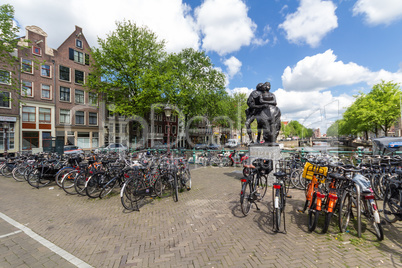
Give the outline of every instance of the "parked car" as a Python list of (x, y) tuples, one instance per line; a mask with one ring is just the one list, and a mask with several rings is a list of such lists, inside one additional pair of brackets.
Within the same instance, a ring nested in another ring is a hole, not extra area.
[(206, 144), (196, 144), (194, 148), (197, 150), (204, 150), (208, 148), (208, 145)]
[(222, 147), (220, 145), (216, 144), (209, 144), (208, 147), (209, 150), (218, 150)]
[(64, 154), (68, 155), (73, 154), (84, 154), (84, 151), (80, 147), (73, 145), (66, 145), (68, 146), (64, 146)]
[(225, 147), (234, 148), (238, 147), (239, 144), (238, 143), (236, 139), (229, 139), (227, 143), (225, 143)]
[(128, 151), (128, 148), (125, 146), (121, 144), (117, 143), (111, 143), (113, 144), (108, 144), (110, 145), (100, 147), (95, 150), (95, 153), (115, 152), (124, 152)]

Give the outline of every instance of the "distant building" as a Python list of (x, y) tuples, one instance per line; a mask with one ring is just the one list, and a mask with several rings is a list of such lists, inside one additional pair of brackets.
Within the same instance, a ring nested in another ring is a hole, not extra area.
[(314, 129), (313, 132), (313, 138), (320, 138), (321, 137), (320, 128), (316, 128), (318, 129)]

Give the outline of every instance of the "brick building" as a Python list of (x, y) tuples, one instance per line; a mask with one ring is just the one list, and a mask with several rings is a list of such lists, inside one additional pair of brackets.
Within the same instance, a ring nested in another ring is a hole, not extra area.
[[(80, 27), (76, 26), (74, 32), (56, 49), (50, 48), (47, 43), (47, 33), (37, 26), (26, 26), (26, 36), (20, 39), (18, 53), (18, 62), (13, 66), (0, 65), (0, 92), (4, 98), (6, 94), (14, 100), (7, 102), (5, 98), (0, 99), (0, 131), (4, 131), (2, 125), (8, 125), (8, 146), (9, 152), (39, 148), (48, 146), (47, 140), (57, 137), (64, 140), (64, 144), (74, 144), (86, 149), (91, 149), (99, 146), (99, 123), (102, 119), (99, 110), (99, 97), (96, 93), (87, 91), (83, 86), (90, 70), (90, 47)], [(6, 89), (10, 86), (7, 82), (7, 76), (13, 75), (11, 68), (16, 69), (15, 75), (21, 86), (20, 96), (14, 92), (9, 93)], [(0, 152), (4, 151), (4, 137), (0, 142)], [(15, 102), (19, 97), (20, 103)], [(30, 43), (24, 41), (29, 39)]]

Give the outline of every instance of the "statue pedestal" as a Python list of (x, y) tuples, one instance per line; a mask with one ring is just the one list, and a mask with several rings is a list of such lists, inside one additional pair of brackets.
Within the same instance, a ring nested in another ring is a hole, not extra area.
[(278, 162), (282, 157), (280, 150), (281, 152), (281, 150), (279, 146), (251, 146), (249, 147), (250, 157), (250, 162), (251, 164), (253, 160), (257, 158), (264, 158), (273, 160), (273, 164), (274, 170), (269, 174), (268, 179), (268, 186), (272, 186), (273, 183), (275, 178), (273, 175), (274, 171), (275, 173), (275, 168)]

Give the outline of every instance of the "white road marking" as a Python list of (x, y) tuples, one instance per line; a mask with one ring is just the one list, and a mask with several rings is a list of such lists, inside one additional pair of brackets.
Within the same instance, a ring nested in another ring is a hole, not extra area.
[[(15, 232), (14, 233), (19, 232), (23, 232), (29, 236), (55, 253), (68, 261), (74, 265), (80, 268), (89, 268), (93, 266), (91, 266), (80, 259), (69, 253), (51, 242), (40, 236), (27, 227), (23, 225), (12, 219), (6, 215), (0, 212), (0, 216), (2, 219), (20, 230)], [(12, 235), (13, 233), (11, 233), (7, 235)]]

